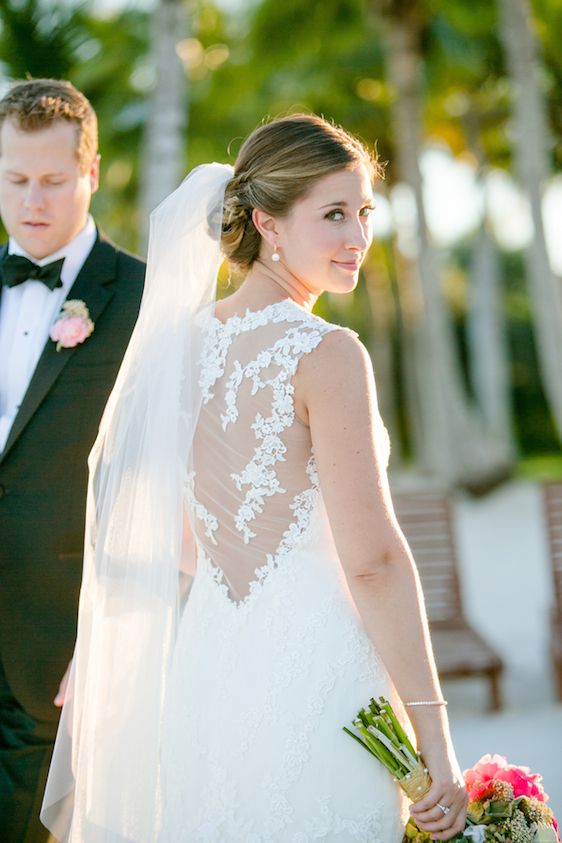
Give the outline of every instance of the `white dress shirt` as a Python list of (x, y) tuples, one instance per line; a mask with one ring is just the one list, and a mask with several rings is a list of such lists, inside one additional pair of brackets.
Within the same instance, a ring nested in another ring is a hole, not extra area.
[(26, 257), (41, 266), (65, 257), (61, 273), (62, 286), (51, 291), (42, 281), (28, 280), (13, 287), (3, 286), (0, 301), (0, 453), (4, 448), (10, 431), (45, 345), (49, 338), (49, 331), (70, 291), (73, 284), (96, 240), (96, 228), (93, 219), (89, 214), (86, 225), (71, 241), (58, 251), (40, 260), (35, 259), (25, 252), (13, 238), (9, 239), (8, 253)]

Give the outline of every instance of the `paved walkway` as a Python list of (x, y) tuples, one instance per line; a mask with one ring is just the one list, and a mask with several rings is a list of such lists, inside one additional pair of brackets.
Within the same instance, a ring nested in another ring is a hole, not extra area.
[(501, 713), (484, 717), (479, 714), (459, 713), (451, 706), (451, 721), (454, 741), (460, 762), (463, 767), (472, 766), (483, 754), (496, 752), (506, 757), (508, 761), (530, 767), (533, 772), (540, 772), (543, 777), (543, 784), (550, 797), (550, 806), (558, 819), (562, 818), (562, 705), (541, 705), (534, 709), (507, 710)]

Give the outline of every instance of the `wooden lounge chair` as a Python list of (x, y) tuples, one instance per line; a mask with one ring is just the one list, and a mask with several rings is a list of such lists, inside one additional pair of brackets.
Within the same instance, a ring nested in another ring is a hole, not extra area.
[(459, 582), (452, 518), (449, 500), (444, 494), (436, 492), (394, 492), (392, 497), (398, 520), (410, 546), (419, 571), (424, 593), (439, 676), (444, 679), (475, 676), (484, 676), (489, 682), (491, 710), (499, 710), (501, 706), (500, 677), (503, 667), (501, 659), (492, 648), (465, 619)]
[(558, 697), (562, 700), (562, 482), (548, 483), (543, 486), (544, 507), (551, 562), (553, 582), (553, 602), (551, 618), (551, 625), (550, 648), (555, 675)]

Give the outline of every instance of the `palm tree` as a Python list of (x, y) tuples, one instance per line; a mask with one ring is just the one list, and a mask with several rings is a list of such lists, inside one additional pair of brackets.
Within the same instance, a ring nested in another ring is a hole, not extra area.
[(526, 269), (534, 315), (535, 330), (540, 369), (544, 386), (558, 431), (562, 435), (562, 285), (553, 272), (548, 258), (542, 214), (542, 194), (549, 171), (549, 132), (547, 126), (545, 100), (539, 82), (538, 51), (533, 29), (530, 9), (527, 0), (499, 0), (500, 28), (506, 62), (512, 84), (515, 158), (516, 171), (520, 182), (528, 197), (534, 230), (534, 235), (526, 250)]
[(85, 16), (80, 9), (72, 9), (59, 2), (53, 3), (49, 11), (49, 30), (45, 30), (45, 10), (34, 0), (25, 0), (21, 3), (14, 0), (4, 0), (0, 5), (0, 16), (2, 27), (2, 34), (0, 46), (0, 58), (13, 78), (37, 77), (46, 76), (54, 78), (65, 78), (74, 63), (76, 48), (87, 39), (87, 33), (84, 26)]
[(506, 443), (514, 454), (515, 448), (512, 422), (506, 316), (503, 300), (503, 281), (500, 257), (497, 245), (491, 232), (488, 216), (488, 188), (487, 184), (488, 162), (481, 140), (482, 116), (479, 111), (477, 102), (468, 104), (464, 117), (468, 146), (478, 164), (477, 178), (483, 203), (482, 221), (472, 243), (469, 270), (469, 297), (467, 313), (467, 336), (469, 366), (472, 386), (478, 406), (487, 427)]
[(373, 4), (384, 39), (388, 78), (394, 90), (391, 118), (393, 126), (397, 167), (401, 177), (413, 190), (417, 212), (418, 259), (409, 266), (409, 274), (417, 296), (417, 318), (411, 341), (410, 353), (416, 391), (416, 403), (412, 415), (419, 418), (421, 427), (416, 438), (421, 451), (422, 463), (445, 483), (480, 490), (495, 484), (509, 473), (512, 461), (507, 445), (483, 427), (478, 417), (469, 406), (463, 386), (448, 314), (441, 291), (439, 266), (428, 233), (422, 191), (422, 182), (419, 164), (421, 145), (423, 67), (421, 57), (421, 44), (425, 23), (423, 4), (415, 0), (385, 0)]
[(62, 1), (50, 3), (47, 29), (45, 5), (34, 0), (4, 0), (0, 5), (0, 60), (3, 72), (8, 79), (20, 79), (26, 76), (64, 78), (72, 82), (90, 99), (98, 115), (102, 170), (101, 190), (94, 197), (93, 210), (97, 221), (121, 244), (133, 249), (137, 238), (137, 178), (139, 167), (137, 150), (140, 144), (141, 129), (146, 121), (146, 95), (136, 83), (136, 75), (145, 63), (148, 46), (147, 34), (149, 13), (129, 8), (102, 15), (95, 14), (87, 4), (78, 6)]
[(189, 29), (189, 19), (192, 3), (187, 4), (184, 0), (159, 0), (153, 19), (153, 59), (155, 71), (155, 83), (149, 107), (149, 112), (144, 141), (141, 181), (141, 241), (145, 245), (150, 213), (178, 184), (184, 171), (185, 137), (188, 115), (188, 78), (177, 49), (179, 42), (187, 37)]

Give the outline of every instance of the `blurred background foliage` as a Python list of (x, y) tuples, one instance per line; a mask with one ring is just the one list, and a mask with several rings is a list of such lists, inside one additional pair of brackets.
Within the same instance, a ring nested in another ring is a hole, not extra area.
[[(144, 153), (151, 119), (159, 132), (164, 107), (181, 114), (181, 156), (169, 178), (151, 174), (162, 195), (175, 186), (178, 174), (206, 160), (234, 161), (243, 138), (264, 119), (298, 111), (315, 111), (343, 125), (377, 150), (387, 174), (376, 195), (381, 217), (375, 224), (375, 240), (356, 293), (347, 297), (324, 296), (316, 308), (321, 315), (355, 328), (373, 355), (383, 416), (393, 439), (393, 467), (420, 465), (447, 482), (483, 492), (516, 471), (561, 474), (560, 439), (562, 433), (555, 386), (544, 370), (545, 351), (539, 349), (536, 297), (525, 258), (529, 237), (511, 240), (486, 213), (486, 180), (503, 173), (509, 178), (514, 202), (517, 198), (517, 138), (513, 119), (519, 93), (502, 41), (501, 8), (526, 9), (524, 0), (303, 0), (215, 0), (153, 0), (142, 5), (122, 0), (76, 3), (59, 0), (0, 0), (0, 66), (3, 85), (28, 75), (68, 78), (88, 96), (99, 116), (103, 182), (94, 202), (94, 213), (101, 227), (122, 246), (141, 251), (149, 207), (142, 206), (144, 194), (153, 207), (155, 192), (146, 191), (152, 163)], [(560, 185), (562, 121), (562, 5), (559, 0), (533, 0), (526, 22), (535, 46), (536, 93), (544, 103), (546, 126), (537, 142), (546, 152), (548, 183)], [(415, 202), (415, 174), (405, 163), (410, 152), (421, 165), (424, 201), (430, 201), (434, 187), (424, 156), (431, 150), (466, 168), (478, 194), (470, 223), (455, 237), (443, 238), (431, 227), (424, 247), (423, 210)], [(479, 336), (487, 317), (474, 304), (477, 280), (483, 273), (496, 273), (478, 287), (500, 303), (488, 330), (496, 333), (496, 346), (480, 361)], [(418, 148), (411, 129), (400, 129), (400, 105), (405, 94), (418, 98)], [(433, 395), (436, 415), (453, 422), (452, 440), (443, 444), (422, 396)], [(159, 99), (177, 62), (181, 65), (183, 85), (172, 103)], [(501, 392), (503, 422), (495, 427), (486, 404), (486, 387)], [(400, 92), (400, 61), (407, 62), (409, 54), (415, 65), (409, 88)], [(454, 472), (440, 469), (440, 446), (450, 464), (457, 451), (466, 453)], [(420, 267), (426, 245), (433, 257), (433, 279), (424, 278)], [(438, 372), (433, 382), (427, 382), (419, 361), (426, 349), (425, 367)], [(490, 371), (503, 371), (496, 385), (484, 383)], [(442, 309), (440, 328), (430, 318), (436, 305)], [(562, 320), (553, 327), (562, 350)], [(233, 281), (223, 272), (222, 287), (226, 293)], [(397, 65), (395, 44), (406, 45)], [(561, 280), (553, 271), (562, 306)], [(521, 202), (529, 201), (521, 184)]]

